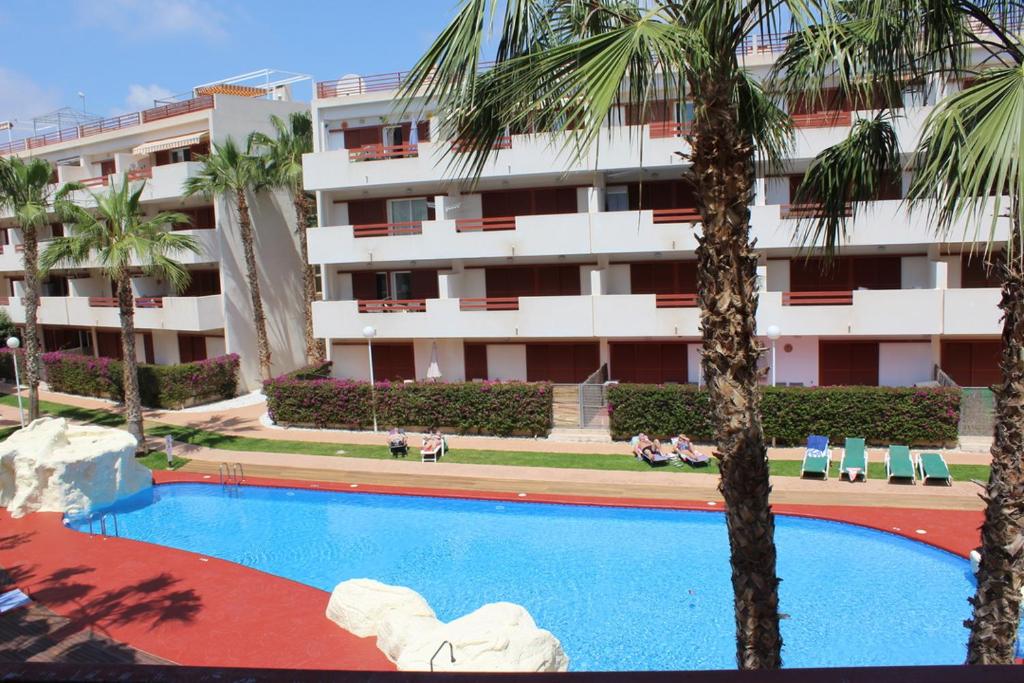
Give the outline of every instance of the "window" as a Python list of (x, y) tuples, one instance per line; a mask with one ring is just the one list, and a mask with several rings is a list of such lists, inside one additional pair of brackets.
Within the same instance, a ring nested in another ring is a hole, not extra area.
[(326, 150), (331, 151), (340, 150), (345, 148), (345, 132), (340, 122), (328, 122), (326, 125), (327, 129), (326, 134)]
[(376, 279), (377, 299), (407, 300), (414, 298), (412, 294), (413, 289), (412, 282), (412, 275), (411, 271), (398, 271), (394, 272), (380, 272), (376, 273)]
[(101, 176), (106, 176), (116, 173), (116, 167), (115, 162), (112, 158), (108, 160), (103, 160), (99, 162)]
[(688, 101), (684, 102), (676, 102), (676, 121), (680, 123), (691, 123), (694, 119), (694, 106), (693, 102)]
[(384, 126), (382, 129), (382, 141), (385, 146), (401, 146), (404, 142), (403, 128), (400, 124), (395, 126)]
[(426, 198), (416, 198), (414, 199), (401, 199), (388, 201), (388, 219), (390, 223), (401, 223), (428, 220), (429, 207)]
[(170, 160), (169, 163), (180, 163), (190, 161), (191, 157), (190, 149), (186, 147), (186, 148), (173, 149), (169, 151), (169, 156)]
[(613, 186), (606, 188), (605, 196), (605, 211), (624, 211), (629, 210), (629, 194), (627, 186)]

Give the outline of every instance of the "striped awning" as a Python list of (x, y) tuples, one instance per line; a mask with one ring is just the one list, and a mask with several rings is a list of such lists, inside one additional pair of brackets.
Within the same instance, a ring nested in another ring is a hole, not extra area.
[(144, 155), (159, 151), (187, 147), (198, 144), (208, 138), (209, 134), (208, 131), (200, 131), (179, 136), (153, 141), (135, 147), (131, 150), (133, 155)]

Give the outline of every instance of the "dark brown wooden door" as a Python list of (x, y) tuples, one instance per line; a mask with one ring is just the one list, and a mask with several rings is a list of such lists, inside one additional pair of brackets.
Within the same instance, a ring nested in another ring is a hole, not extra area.
[(577, 192), (575, 187), (559, 187), (557, 188), (538, 188), (511, 190), (489, 191), (481, 193), (482, 217), (496, 217), (577, 213)]
[(806, 259), (798, 257), (790, 261), (790, 291), (798, 292), (819, 291), (851, 291), (859, 288), (874, 289), (901, 289), (901, 258), (897, 255), (883, 257), (838, 257), (829, 262), (818, 258)]
[(207, 359), (206, 338), (200, 335), (191, 335), (178, 333), (179, 357), (180, 363), (188, 363)]
[(643, 210), (689, 208), (695, 208), (696, 204), (694, 189), (692, 185), (686, 181), (680, 180), (670, 180), (666, 181), (648, 181), (641, 183), (631, 183), (627, 185), (630, 210)]
[(659, 384), (671, 382), (684, 383), (688, 381), (687, 344), (680, 342), (612, 342), (610, 346), (610, 379), (622, 382), (646, 383)]
[(676, 261), (674, 262), (651, 262), (630, 264), (631, 294), (692, 294), (697, 292), (697, 278), (696, 261)]
[(98, 356), (120, 360), (123, 359), (123, 354), (119, 331), (96, 331), (97, 345), (97, 352)]
[(1001, 340), (942, 340), (940, 355), (942, 368), (959, 386), (974, 387), (986, 387), (998, 383), (1001, 378), (999, 366), (1001, 351)]
[(368, 126), (366, 127), (358, 127), (348, 128), (344, 130), (344, 140), (346, 149), (352, 149), (373, 144), (380, 144), (382, 139), (382, 126)]
[(400, 381), (408, 379), (415, 379), (415, 365), (413, 343), (373, 343), (373, 365), (375, 381), (387, 380), (392, 381)]
[(879, 367), (879, 342), (867, 341), (858, 341), (854, 342), (842, 341), (820, 340), (819, 345), (819, 385), (824, 386), (859, 385), (877, 386)]
[(485, 283), (487, 297), (536, 296), (577, 296), (581, 294), (580, 273), (579, 266), (573, 265), (549, 266), (538, 265), (534, 266), (495, 267), (485, 268)]
[(348, 214), (349, 224), (354, 225), (368, 225), (388, 222), (387, 209), (387, 203), (385, 199), (366, 199), (364, 200), (356, 200), (348, 202)]
[(155, 357), (153, 340), (151, 332), (144, 332), (143, 335), (144, 357), (147, 364), (155, 364)]
[(467, 343), (464, 347), (465, 371), (465, 379), (469, 381), (480, 379), (488, 379), (487, 354), (487, 344)]
[(190, 272), (190, 280), (188, 285), (180, 296), (191, 297), (207, 296), (221, 294), (219, 271), (215, 270), (195, 270)]
[(527, 381), (549, 381), (557, 383), (580, 383), (599, 367), (599, 348), (597, 343), (528, 343), (526, 347), (527, 355)]

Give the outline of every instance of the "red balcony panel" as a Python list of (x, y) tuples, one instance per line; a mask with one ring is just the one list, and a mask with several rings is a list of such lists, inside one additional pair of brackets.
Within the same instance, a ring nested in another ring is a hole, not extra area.
[[(784, 204), (780, 206), (780, 218), (785, 219), (817, 218), (823, 214), (823, 209), (822, 205), (815, 203), (810, 203), (806, 204)], [(844, 208), (844, 216), (849, 218), (852, 214), (852, 205), (848, 202)]]
[(822, 128), (831, 127), (850, 126), (852, 122), (852, 112), (848, 110), (844, 111), (824, 111), (809, 113), (793, 114), (791, 117), (793, 121), (793, 125), (798, 128)]
[(427, 312), (426, 299), (391, 300), (393, 299), (378, 299), (376, 300), (358, 300), (357, 304), (359, 313), (386, 313), (409, 312)]
[(693, 208), (677, 208), (673, 209), (653, 209), (653, 224), (672, 223), (681, 223), (700, 222), (702, 219), (697, 209)]
[(516, 219), (513, 215), (503, 217), (477, 218), (464, 218), (456, 219), (456, 232), (504, 231), (516, 229)]
[(353, 162), (394, 159), (397, 158), (412, 158), (418, 156), (418, 144), (403, 143), (399, 145), (390, 145), (376, 144), (366, 145), (349, 150), (349, 160)]
[(460, 310), (465, 311), (478, 311), (519, 310), (519, 297), (484, 297), (480, 298), (460, 298)]
[(125, 174), (129, 181), (148, 179), (152, 177), (152, 167), (143, 168), (129, 171)]
[(697, 294), (656, 294), (656, 308), (694, 308), (698, 306)]
[(657, 121), (650, 124), (650, 135), (651, 139), (681, 137), (689, 133), (691, 125), (685, 122)]
[(406, 222), (365, 224), (353, 226), (354, 238), (389, 236), (413, 235), (422, 234), (422, 221), (410, 221)]
[(806, 291), (804, 292), (783, 292), (782, 304), (786, 306), (809, 306), (832, 305), (847, 306), (853, 303), (853, 291)]

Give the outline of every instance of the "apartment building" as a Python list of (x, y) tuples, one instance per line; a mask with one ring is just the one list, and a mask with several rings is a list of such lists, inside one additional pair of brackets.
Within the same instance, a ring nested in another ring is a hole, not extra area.
[[(289, 81), (256, 88), (231, 79), (194, 89), (186, 95), (142, 111), (101, 120), (92, 120), (1, 145), (0, 154), (43, 157), (55, 165), (54, 183), (78, 182), (97, 193), (127, 180), (145, 184), (143, 203), (146, 216), (170, 210), (186, 214), (192, 222), (170, 228), (189, 232), (201, 245), (201, 253), (177, 256), (190, 269), (191, 281), (186, 291), (174, 292), (168, 283), (139, 272), (131, 278), (135, 299), (138, 361), (163, 364), (194, 361), (230, 352), (241, 355), (241, 384), (246, 389), (259, 387), (260, 376), (238, 224), (231, 198), (183, 197), (183, 184), (200, 170), (199, 157), (230, 136), (242, 143), (253, 130), (273, 133), (268, 117), (306, 109), (306, 103), (290, 101)], [(295, 233), (295, 220), (290, 198), (281, 193), (261, 193), (252, 206), (257, 253), (274, 257), (260, 259), (259, 268), (274, 369), (282, 373), (303, 364), (301, 264)], [(79, 268), (56, 270), (43, 283), (38, 317), (43, 348), (116, 358), (121, 356), (119, 320), (114, 287), (95, 262)], [(21, 232), (9, 213), (0, 217), (0, 305), (17, 325), (25, 322)], [(66, 227), (55, 219), (40, 233), (42, 251), (47, 240), (64, 234)], [(87, 206), (94, 202), (88, 192), (77, 192), (73, 198)]]
[[(305, 185), (318, 196), (319, 226), (308, 230), (311, 262), (320, 268), (323, 298), (314, 305), (315, 333), (326, 340), (336, 376), (365, 379), (370, 370), (363, 329), (373, 327), (374, 374), (378, 379), (423, 379), (434, 360), (444, 379), (543, 380), (577, 384), (604, 366), (610, 379), (622, 381), (700, 383), (695, 249), (699, 220), (691, 191), (682, 183), (684, 134), (692, 109), (687, 102), (659, 102), (645, 118), (629, 107), (614, 111), (598, 146), (580, 163), (567, 158), (549, 133), (510, 135), (495, 142), (496, 152), (473, 189), (450, 175), (444, 155), (458, 142), (440, 139), (427, 102), (419, 120), (396, 120), (392, 100), (402, 73), (320, 82), (312, 108), (317, 134), (316, 151), (305, 159)], [(847, 384), (906, 386), (935, 379), (939, 368), (963, 386), (985, 386), (998, 378), (999, 290), (977, 254), (971, 259), (961, 231), (940, 242), (924, 214), (909, 214), (901, 202), (910, 177), (895, 178), (857, 217), (839, 258), (829, 270), (799, 252), (795, 240), (798, 216), (811, 209), (792, 205), (793, 190), (815, 154), (844, 137), (856, 116), (871, 115), (826, 96), (820, 105), (788, 102), (797, 129), (796, 143), (784, 171), (759, 171), (751, 227), (760, 257), (758, 334), (777, 325), (775, 382), (808, 386)], [(959, 84), (931, 82), (906, 87), (898, 133), (908, 148), (936, 98)], [(745, 58), (754, 73), (765, 74), (780, 47), (778, 40), (750, 46)]]

